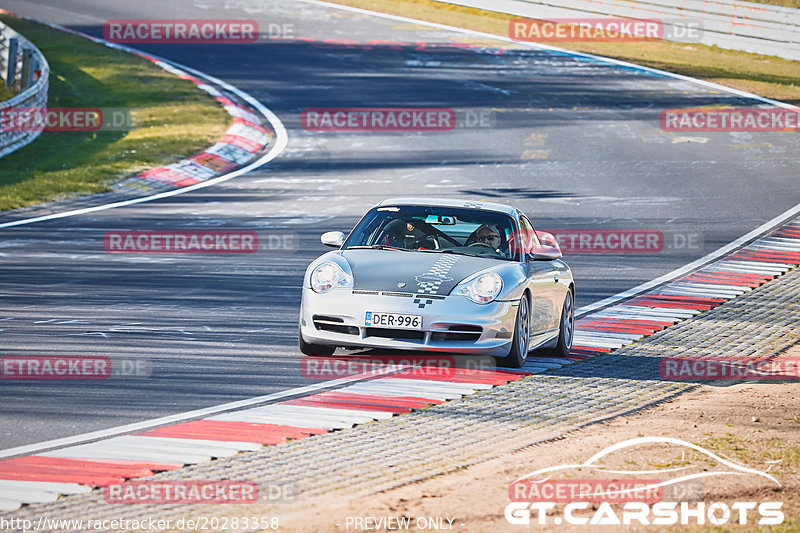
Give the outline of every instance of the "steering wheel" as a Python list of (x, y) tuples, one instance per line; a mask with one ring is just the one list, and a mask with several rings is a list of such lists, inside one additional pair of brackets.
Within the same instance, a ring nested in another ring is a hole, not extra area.
[(469, 244), (468, 247), (473, 247), (480, 246), (488, 248), (492, 250), (492, 252), (496, 250), (490, 245), (484, 242), (478, 242), (480, 241)]

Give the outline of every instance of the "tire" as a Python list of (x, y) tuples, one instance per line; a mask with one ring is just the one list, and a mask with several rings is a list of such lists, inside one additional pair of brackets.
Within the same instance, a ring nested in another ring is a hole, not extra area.
[(307, 343), (304, 339), (298, 325), (298, 338), (299, 348), (302, 354), (309, 356), (329, 356), (333, 354), (336, 347), (334, 346), (323, 345)]
[(556, 346), (552, 349), (551, 353), (556, 356), (565, 358), (569, 355), (573, 340), (574, 334), (574, 298), (571, 290), (568, 290), (562, 310), (561, 319), (559, 326), (559, 337)]
[(508, 356), (500, 360), (501, 365), (513, 368), (519, 368), (523, 366), (527, 358), (528, 354), (530, 331), (530, 309), (527, 296), (524, 294), (519, 303), (515, 324), (514, 332), (512, 340), (512, 345)]

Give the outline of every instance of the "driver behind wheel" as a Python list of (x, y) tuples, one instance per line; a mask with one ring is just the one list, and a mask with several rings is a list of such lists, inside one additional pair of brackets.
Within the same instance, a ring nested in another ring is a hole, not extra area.
[(497, 231), (493, 229), (488, 226), (484, 225), (478, 229), (476, 236), (476, 241), (485, 243), (490, 245), (492, 248), (499, 249), (501, 239), (500, 235)]
[(492, 226), (483, 223), (473, 234), (472, 237), (468, 240), (467, 245), (470, 245), (474, 243), (479, 243), (484, 244), (491, 248), (496, 252), (500, 254), (504, 254), (502, 247), (502, 238), (500, 232)]

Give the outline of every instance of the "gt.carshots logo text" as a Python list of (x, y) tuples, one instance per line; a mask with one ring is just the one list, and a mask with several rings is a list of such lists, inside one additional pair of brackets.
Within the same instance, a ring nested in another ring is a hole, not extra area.
[[(582, 463), (541, 468), (514, 481), (508, 487), (509, 504), (505, 508), (505, 518), (511, 524), (529, 527), (531, 523), (542, 525), (634, 525), (641, 526), (754, 524), (775, 526), (785, 521), (781, 502), (757, 501), (684, 501), (682, 495), (687, 493), (679, 488), (713, 476), (748, 476), (756, 482), (780, 485), (768, 472), (754, 469), (713, 453), (695, 444), (669, 437), (641, 437), (624, 441), (605, 448)], [(624, 469), (638, 453), (654, 459), (660, 452), (671, 458), (680, 452), (681, 468), (665, 467), (661, 470), (649, 467), (640, 471)]]
[(103, 31), (105, 40), (115, 43), (255, 43), (259, 37), (259, 26), (255, 20), (247, 19), (236, 20), (224, 19), (193, 19), (177, 20), (155, 19), (123, 19), (119, 20), (108, 20), (104, 25)]
[(351, 108), (305, 108), (301, 114), (301, 125), (304, 130), (311, 131), (443, 131), (455, 129), (457, 122), (457, 118), (455, 110), (451, 108), (423, 108), (409, 107), (405, 108), (373, 107)]
[(108, 231), (104, 237), (104, 248), (106, 252), (120, 254), (245, 254), (254, 253), (259, 250), (259, 238), (257, 233), (253, 231), (207, 231), (203, 230), (169, 231), (133, 230), (131, 231)]

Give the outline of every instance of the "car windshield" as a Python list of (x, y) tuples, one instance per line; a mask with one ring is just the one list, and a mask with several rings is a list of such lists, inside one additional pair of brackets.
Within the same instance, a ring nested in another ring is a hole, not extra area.
[(508, 246), (514, 231), (514, 219), (507, 214), (470, 208), (462, 208), (427, 206), (383, 206), (372, 209), (356, 226), (344, 244), (343, 249), (374, 248), (413, 250), (434, 253), (454, 253), (510, 260), (516, 260), (516, 254)]

